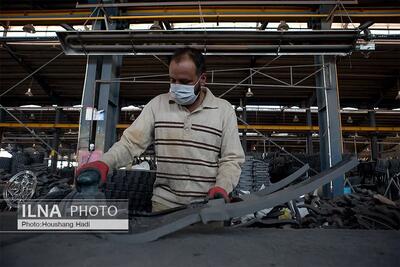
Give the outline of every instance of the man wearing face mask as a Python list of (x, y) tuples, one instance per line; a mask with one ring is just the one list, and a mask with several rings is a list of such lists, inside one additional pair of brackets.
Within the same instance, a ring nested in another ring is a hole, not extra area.
[(166, 209), (188, 204), (194, 201), (206, 198), (224, 198), (227, 203), (229, 199), (228, 193), (232, 191), (238, 182), (241, 171), (240, 165), (244, 162), (244, 153), (239, 139), (236, 115), (230, 103), (213, 95), (211, 91), (206, 87), (206, 70), (204, 58), (200, 51), (190, 48), (184, 48), (176, 51), (172, 57), (169, 65), (170, 87), (169, 93), (162, 94), (154, 98), (145, 106), (140, 115), (124, 132), (120, 141), (114, 144), (103, 156), (101, 160), (83, 165), (77, 172), (77, 184), (82, 176), (86, 182), (89, 175), (96, 182), (105, 182), (107, 173), (111, 169), (122, 167), (132, 162), (133, 158), (143, 153), (150, 144), (154, 141), (157, 163), (157, 178), (154, 186), (152, 202), (154, 211), (160, 211)]

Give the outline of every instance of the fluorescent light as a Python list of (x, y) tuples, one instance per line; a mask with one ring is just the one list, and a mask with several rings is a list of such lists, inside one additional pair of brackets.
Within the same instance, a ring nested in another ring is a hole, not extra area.
[(346, 111), (356, 111), (359, 109), (357, 108), (350, 107), (346, 107), (341, 110)]

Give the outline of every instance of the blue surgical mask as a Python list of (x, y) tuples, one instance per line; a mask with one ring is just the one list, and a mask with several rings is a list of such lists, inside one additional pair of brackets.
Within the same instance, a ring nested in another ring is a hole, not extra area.
[(200, 79), (193, 85), (177, 84), (171, 83), (170, 86), (170, 94), (177, 104), (182, 105), (189, 105), (193, 104), (196, 100), (198, 96), (198, 94), (196, 95), (194, 91), (195, 91), (195, 87), (199, 81)]

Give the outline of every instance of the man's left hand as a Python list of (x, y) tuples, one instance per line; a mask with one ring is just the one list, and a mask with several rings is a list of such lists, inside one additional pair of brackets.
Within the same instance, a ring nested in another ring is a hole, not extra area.
[(218, 186), (217, 186), (210, 188), (210, 190), (208, 191), (208, 195), (207, 195), (209, 199), (218, 199), (223, 198), (225, 201), (225, 203), (229, 203), (230, 201), (230, 199), (227, 192), (222, 188)]

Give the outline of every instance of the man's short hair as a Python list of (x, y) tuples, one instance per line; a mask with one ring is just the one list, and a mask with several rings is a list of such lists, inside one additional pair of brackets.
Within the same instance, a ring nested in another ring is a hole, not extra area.
[(175, 51), (170, 60), (170, 62), (174, 61), (179, 62), (186, 57), (190, 58), (192, 60), (196, 67), (196, 73), (198, 76), (205, 72), (206, 72), (205, 58), (202, 53), (198, 50), (193, 48), (187, 47), (183, 47), (185, 48), (180, 48)]

